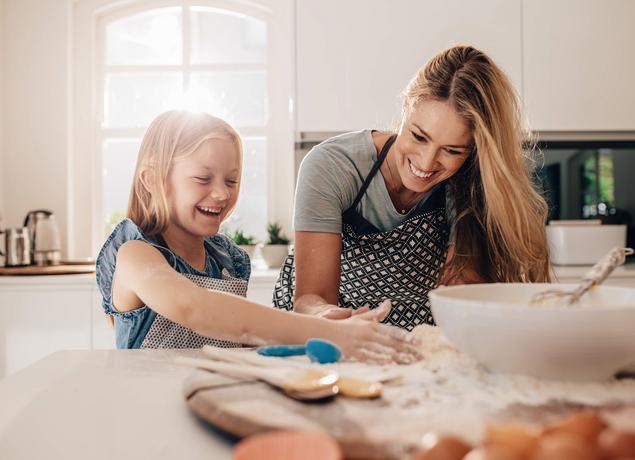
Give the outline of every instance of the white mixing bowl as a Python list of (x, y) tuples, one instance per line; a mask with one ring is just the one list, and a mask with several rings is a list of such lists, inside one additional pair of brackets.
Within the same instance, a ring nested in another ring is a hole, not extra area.
[(503, 284), (478, 284), (437, 288), (429, 293), (433, 316), (447, 338), (461, 350), (492, 370), (526, 374), (547, 379), (584, 381), (609, 379), (622, 370), (635, 368), (635, 289), (630, 288), (603, 286), (595, 287), (574, 306), (546, 306), (530, 305), (529, 300), (534, 294), (547, 289), (573, 289), (576, 285), (507, 283)]

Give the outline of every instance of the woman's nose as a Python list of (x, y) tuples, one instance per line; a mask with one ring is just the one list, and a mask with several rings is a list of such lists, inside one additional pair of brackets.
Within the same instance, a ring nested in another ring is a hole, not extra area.
[(420, 166), (424, 171), (433, 170), (436, 165), (439, 154), (441, 149), (438, 146), (426, 145), (423, 150), (419, 156), (421, 162)]

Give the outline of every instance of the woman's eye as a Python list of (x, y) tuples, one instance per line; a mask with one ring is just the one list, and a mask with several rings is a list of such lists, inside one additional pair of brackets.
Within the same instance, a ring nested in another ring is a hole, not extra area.
[(447, 149), (446, 150), (447, 152), (452, 155), (461, 155), (463, 152), (459, 150)]
[(194, 179), (200, 182), (204, 182), (203, 183), (209, 182), (210, 178), (209, 177), (201, 176), (198, 176), (194, 177)]
[(412, 132), (412, 134), (415, 139), (416, 140), (420, 142), (425, 142), (426, 140), (426, 138), (422, 136), (417, 134), (414, 132)]

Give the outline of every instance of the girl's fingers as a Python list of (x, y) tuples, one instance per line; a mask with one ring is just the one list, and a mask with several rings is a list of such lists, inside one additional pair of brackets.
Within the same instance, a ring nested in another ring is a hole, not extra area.
[(351, 354), (351, 358), (364, 362), (378, 364), (389, 364), (393, 362), (393, 360), (391, 356), (384, 353), (379, 353), (366, 347), (361, 347)]

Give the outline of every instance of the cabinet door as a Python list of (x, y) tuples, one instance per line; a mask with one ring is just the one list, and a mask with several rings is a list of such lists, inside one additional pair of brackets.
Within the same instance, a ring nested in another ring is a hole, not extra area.
[(524, 97), (531, 129), (539, 130), (635, 130), (635, 87), (632, 82), (635, 71), (635, 27), (635, 3), (631, 0), (530, 0), (523, 2), (523, 55)]
[(3, 287), (0, 291), (0, 378), (17, 371), (58, 350), (91, 349), (91, 333), (90, 329), (91, 317), (91, 288), (65, 288), (45, 289), (29, 286), (15, 288)]
[(367, 128), (389, 129), (399, 122), (401, 103), (400, 94), (419, 67), (439, 51), (456, 44), (470, 44), (488, 53), (506, 72), (520, 92), (521, 60), (520, 0), (482, 0), (476, 1), (450, 0), (444, 1), (412, 0), (298, 0), (296, 13), (297, 47), (297, 131), (340, 131)]

